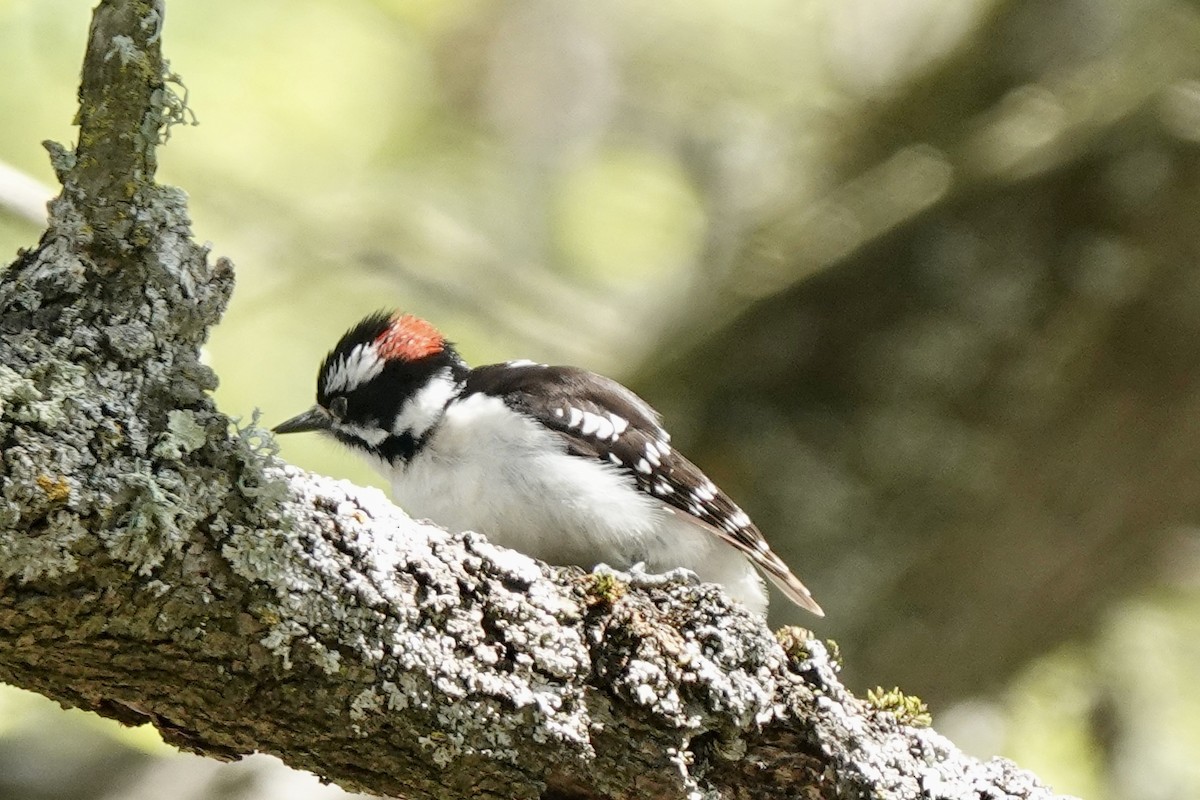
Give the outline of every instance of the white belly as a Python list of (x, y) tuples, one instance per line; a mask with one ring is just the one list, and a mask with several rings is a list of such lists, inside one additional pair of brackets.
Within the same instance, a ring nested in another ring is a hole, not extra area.
[(662, 503), (643, 493), (632, 491), (633, 479), (618, 468), (603, 461), (568, 455), (555, 435), (533, 421), (512, 416), (500, 399), (479, 395), (451, 404), (429, 442), (400, 473), (391, 472), (394, 499), (411, 517), (427, 519), (452, 531), (478, 531), (490, 540), (552, 564), (574, 564), (588, 569), (601, 562), (622, 569), (642, 561), (650, 572), (682, 567), (693, 569), (702, 579), (724, 584), (731, 595), (755, 610), (765, 611), (766, 597), (760, 576), (740, 554), (712, 534), (663, 509)]

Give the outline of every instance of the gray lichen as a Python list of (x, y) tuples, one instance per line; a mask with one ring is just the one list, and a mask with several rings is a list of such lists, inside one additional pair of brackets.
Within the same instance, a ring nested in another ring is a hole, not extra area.
[[(250, 579), (270, 585), (286, 606), (293, 639), (319, 631), (334, 633), (344, 650), (348, 644), (382, 681), (354, 695), (349, 712), (360, 732), (384, 725), (396, 711), (416, 709), (435, 713), (439, 735), (423, 740), (433, 759), (443, 762), (481, 753), (516, 759), (511, 744), (529, 737), (587, 749), (588, 722), (581, 698), (591, 661), (580, 632), (569, 626), (581, 622), (580, 600), (550, 580), (547, 568), (522, 555), (494, 547), (477, 535), (450, 536), (437, 529), (415, 525), (377, 493), (360, 490), (341, 482), (317, 480), (289, 466), (281, 472), (294, 488), (294, 506), (283, 510), (295, 520), (291, 533), (269, 537), (247, 533), (225, 555)], [(313, 525), (328, 526), (330, 520), (314, 516), (314, 508), (337, 512), (328, 538), (312, 538)], [(353, 575), (340, 586), (301, 580), (299, 575)]]

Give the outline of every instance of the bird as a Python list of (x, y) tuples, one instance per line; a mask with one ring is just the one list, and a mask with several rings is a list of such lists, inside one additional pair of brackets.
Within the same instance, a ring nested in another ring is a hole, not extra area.
[(318, 432), (330, 436), (367, 460), (390, 483), (393, 500), (413, 518), (429, 520), (453, 532), (474, 531), (501, 545), (551, 564), (592, 568), (598, 565), (654, 573), (686, 568), (704, 582), (715, 583), (751, 611), (765, 616), (769, 599), (760, 571), (793, 603), (821, 617), (825, 614), (806, 587), (780, 559), (746, 513), (700, 469), (675, 449), (657, 411), (619, 382), (579, 367), (547, 365), (523, 359), (470, 368), (450, 341), (428, 321), (399, 311), (373, 313), (349, 329), (319, 365), (315, 406), (273, 428), (275, 434)]

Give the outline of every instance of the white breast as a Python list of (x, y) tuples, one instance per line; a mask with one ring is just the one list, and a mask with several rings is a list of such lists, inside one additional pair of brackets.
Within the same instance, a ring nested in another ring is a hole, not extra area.
[(496, 544), (512, 548), (552, 564), (575, 564), (588, 569), (600, 562), (623, 569), (642, 561), (651, 572), (687, 566), (703, 579), (724, 584), (732, 595), (758, 611), (765, 611), (766, 597), (761, 578), (743, 557), (712, 534), (663, 509), (661, 502), (636, 489), (632, 477), (604, 461), (569, 455), (556, 435), (531, 419), (512, 411), (497, 397), (473, 395), (449, 405), (440, 424), (422, 450), (403, 469), (387, 469), (396, 502), (414, 518), (426, 518), (452, 531), (474, 530), (485, 534)]

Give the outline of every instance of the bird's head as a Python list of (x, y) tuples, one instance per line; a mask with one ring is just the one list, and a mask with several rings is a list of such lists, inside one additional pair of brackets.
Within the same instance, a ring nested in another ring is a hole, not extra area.
[(454, 348), (429, 322), (407, 314), (377, 313), (364, 319), (344, 334), (322, 363), (317, 377), (317, 405), (273, 428), (276, 434), (321, 431), (348, 445), (393, 463), (407, 460), (438, 423), (448, 402), (458, 393), (466, 367)]

